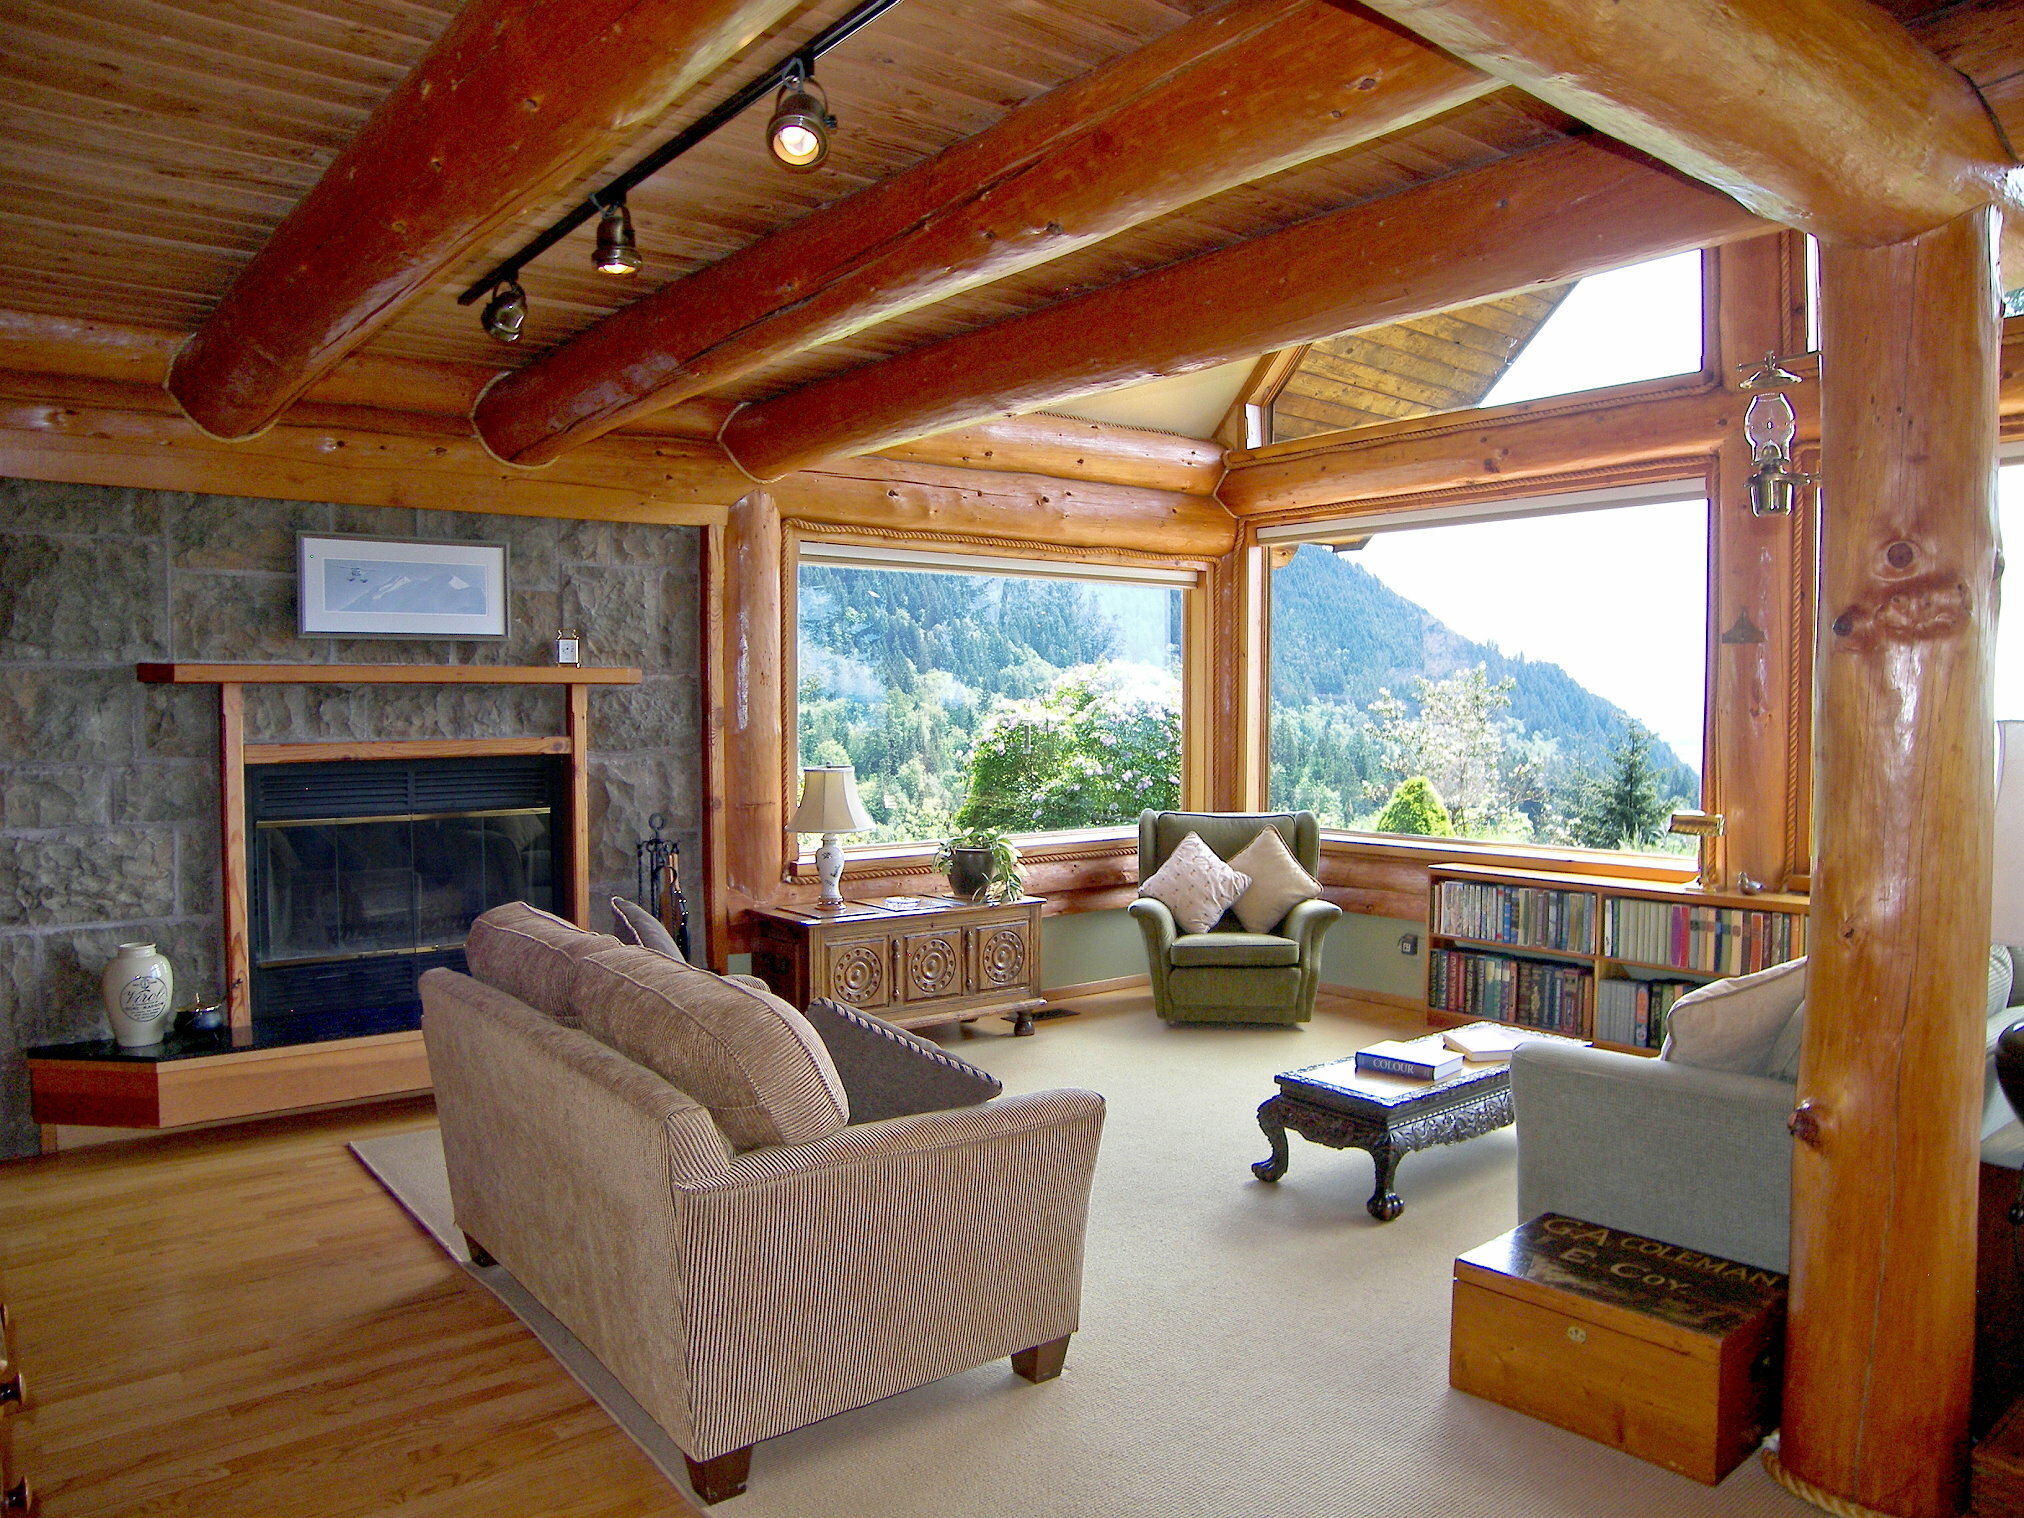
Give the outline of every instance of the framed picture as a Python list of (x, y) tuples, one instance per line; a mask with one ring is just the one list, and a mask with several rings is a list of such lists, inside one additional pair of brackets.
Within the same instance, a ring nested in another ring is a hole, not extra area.
[(304, 636), (470, 639), (504, 639), (509, 625), (507, 544), (496, 542), (384, 539), (360, 536), (298, 533), (298, 631)]

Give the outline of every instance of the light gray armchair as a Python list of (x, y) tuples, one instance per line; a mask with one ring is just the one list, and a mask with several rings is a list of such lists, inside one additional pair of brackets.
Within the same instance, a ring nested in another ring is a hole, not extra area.
[[(1330, 925), (1342, 914), (1336, 905), (1316, 897), (1294, 905), (1270, 933), (1248, 933), (1230, 912), (1206, 934), (1183, 933), (1165, 904), (1142, 896), (1129, 909), (1145, 937), (1154, 999), (1160, 1018), (1175, 1022), (1300, 1023), (1311, 1019), (1317, 987), (1321, 944)], [(1191, 831), (1219, 857), (1228, 861), (1268, 827), (1277, 830), (1290, 853), (1310, 876), (1319, 877), (1319, 826), (1313, 813), (1215, 814), (1147, 811), (1140, 816), (1138, 861), (1141, 882), (1152, 875)]]

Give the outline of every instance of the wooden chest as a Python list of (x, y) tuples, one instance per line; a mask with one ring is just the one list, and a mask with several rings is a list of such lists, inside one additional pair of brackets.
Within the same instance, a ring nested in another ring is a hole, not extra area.
[(1548, 1213), (1455, 1260), (1449, 1381), (1454, 1387), (1534, 1416), (1712, 1485), (1751, 1454), (1777, 1421), (1786, 1285), (1785, 1276), (1563, 1216)]
[(796, 1008), (824, 995), (909, 1029), (994, 1015), (1013, 1019), (1016, 1034), (1031, 1033), (1033, 1012), (1045, 1005), (1040, 995), (1040, 899), (1029, 897), (991, 906), (943, 897), (893, 898), (907, 905), (849, 901), (834, 910), (761, 907), (751, 913), (753, 971)]

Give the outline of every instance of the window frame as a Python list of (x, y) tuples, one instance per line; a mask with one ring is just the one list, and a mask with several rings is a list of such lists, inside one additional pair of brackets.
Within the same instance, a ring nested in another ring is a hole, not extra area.
[[(1037, 545), (948, 537), (927, 541), (885, 530), (784, 522), (781, 561), (781, 793), (783, 821), (792, 815), (799, 796), (799, 588), (802, 563), (930, 573), (989, 574), (1058, 580), (1162, 586), (1181, 592), (1181, 796), (1184, 809), (1206, 806), (1206, 702), (1210, 685), (1207, 595), (1212, 561), (1121, 549), (1052, 551)], [(1105, 827), (1014, 833), (1011, 838), (1030, 862), (1037, 852), (1053, 863), (1114, 855), (1122, 842), (1136, 839), (1136, 819)], [(941, 840), (897, 843), (851, 843), (845, 840), (846, 872), (871, 877), (924, 873)], [(814, 849), (789, 830), (785, 836), (786, 879), (793, 884), (815, 880)]]
[[(1367, 510), (1263, 525), (1252, 536), (1260, 549), (1338, 543), (1388, 530), (1415, 530), (1701, 500), (1706, 510), (1702, 731), (1699, 768), (1701, 808), (1713, 811), (1721, 790), (1716, 772), (1717, 664), (1720, 646), (1721, 497), (1712, 461), (1700, 460), (1647, 479), (1627, 479), (1615, 484), (1554, 489), (1554, 481), (1537, 479), (1477, 492), (1458, 493), (1416, 504), (1382, 502)], [(1417, 867), (1441, 863), (1474, 863), (1650, 879), (1691, 879), (1696, 872), (1695, 859), (1628, 851), (1454, 837), (1429, 838), (1323, 826), (1323, 846), (1350, 851), (1364, 858), (1406, 861)], [(1263, 573), (1263, 654), (1254, 677), (1260, 693), (1262, 769), (1259, 805), (1269, 807), (1273, 667), (1271, 590), (1273, 569)]]

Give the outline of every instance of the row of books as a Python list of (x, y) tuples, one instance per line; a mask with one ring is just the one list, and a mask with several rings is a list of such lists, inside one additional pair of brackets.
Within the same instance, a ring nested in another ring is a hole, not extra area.
[(1805, 918), (1800, 914), (1615, 897), (1608, 902), (1604, 954), (1622, 960), (1727, 975), (1753, 973), (1805, 954)]
[(1429, 1007), (1583, 1037), (1593, 976), (1587, 966), (1558, 964), (1461, 950), (1435, 949), (1429, 955), (1428, 1000)]
[(1517, 945), (1590, 954), (1594, 953), (1596, 896), (1584, 892), (1450, 880), (1439, 883), (1435, 931), (1442, 934)]
[(1667, 1016), (1680, 997), (1698, 987), (1696, 982), (1660, 980), (1603, 979), (1596, 986), (1594, 1036), (1597, 1040), (1642, 1048), (1659, 1048), (1664, 1042)]

